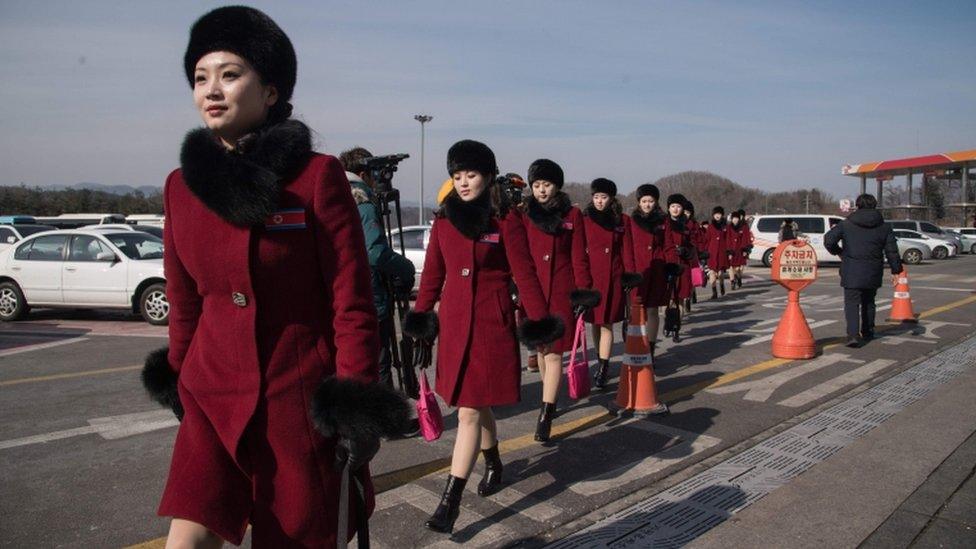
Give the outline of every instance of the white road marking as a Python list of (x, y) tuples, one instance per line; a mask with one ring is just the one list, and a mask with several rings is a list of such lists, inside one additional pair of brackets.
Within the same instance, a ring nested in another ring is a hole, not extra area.
[(973, 324), (967, 323), (950, 322), (944, 321), (921, 320), (920, 322), (925, 328), (924, 332), (920, 335), (925, 338), (934, 339), (940, 339), (940, 336), (934, 334), (936, 330), (943, 327), (948, 326), (970, 327)]
[(936, 287), (926, 286), (916, 286), (912, 285), (911, 288), (913, 290), (924, 290), (943, 291), (947, 291), (967, 293), (972, 293), (974, 289), (964, 288)]
[(858, 384), (869, 380), (878, 372), (897, 362), (896, 360), (878, 359), (835, 378), (827, 381), (796, 395), (779, 402), (780, 405), (792, 407), (800, 407), (826, 396), (845, 387)]
[[(396, 490), (404, 502), (409, 504), (426, 513), (432, 513), (439, 503), (440, 496), (416, 484), (406, 484)], [(492, 545), (506, 538), (512, 539), (516, 536), (515, 532), (500, 522), (494, 521), (480, 530), (476, 535), (464, 542), (473, 546), (483, 546)], [(455, 534), (480, 521), (484, 521), (485, 517), (476, 511), (463, 505), (462, 499), (462, 509), (453, 529)], [(446, 539), (425, 547), (444, 548), (456, 548), (459, 544), (451, 539)]]
[(79, 337), (58, 341), (26, 345), (0, 351), (0, 357), (4, 357), (24, 353), (77, 343), (88, 340), (88, 337)]
[[(769, 334), (753, 338), (741, 344), (744, 346), (750, 346), (772, 340), (774, 333), (769, 333)], [(839, 322), (836, 320), (824, 320), (822, 321), (818, 321), (808, 322), (808, 325), (811, 330)]]
[(155, 410), (153, 411), (90, 419), (88, 426), (58, 431), (3, 441), (0, 441), (0, 450), (41, 443), (90, 434), (98, 434), (107, 440), (113, 440), (175, 426), (179, 423), (170, 410)]
[(909, 344), (920, 343), (935, 344), (938, 342), (932, 339), (927, 339), (916, 337), (892, 336), (887, 335), (880, 339), (881, 343), (888, 345), (899, 345), (903, 343), (911, 343)]
[(808, 362), (801, 362), (782, 372), (756, 380), (731, 384), (713, 388), (706, 389), (707, 392), (718, 394), (728, 394), (746, 391), (742, 399), (758, 402), (766, 402), (778, 388), (790, 381), (809, 373), (843, 362), (857, 364), (863, 364), (864, 360), (851, 359), (850, 355), (839, 353), (827, 354)]
[(671, 466), (720, 443), (721, 439), (714, 437), (682, 430), (662, 425), (647, 420), (640, 419), (628, 423), (628, 426), (635, 427), (657, 434), (664, 435), (671, 438), (663, 449), (643, 459), (603, 473), (570, 485), (569, 489), (578, 494), (585, 496), (591, 496), (635, 481)]
[[(525, 494), (511, 487), (507, 486), (489, 498), (492, 501), (511, 510), (518, 511), (519, 514), (537, 522), (545, 523), (562, 514), (563, 510), (533, 496)], [(476, 492), (477, 483), (472, 479), (468, 484), (469, 491)]]

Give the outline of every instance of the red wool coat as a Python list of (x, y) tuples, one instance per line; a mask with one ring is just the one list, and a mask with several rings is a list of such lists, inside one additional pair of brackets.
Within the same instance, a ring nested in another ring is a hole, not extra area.
[(439, 300), (438, 316), (439, 328), (435, 390), (450, 406), (479, 407), (513, 404), (520, 400), (520, 352), (516, 335), (515, 306), (511, 298), (509, 285), (513, 278), (518, 288), (521, 302), (529, 319), (541, 319), (547, 315), (547, 305), (534, 268), (521, 215), (514, 210), (502, 219), (492, 220), (491, 230), (477, 240), (466, 237), (445, 217), (437, 217), (433, 224), (414, 311), (422, 313), (430, 312)]
[(552, 344), (551, 353), (561, 353), (570, 351), (573, 344), (575, 320), (569, 293), (578, 288), (589, 289), (592, 285), (586, 246), (583, 216), (578, 208), (572, 207), (563, 217), (561, 228), (554, 234), (547, 233), (538, 226), (526, 214), (521, 216), (524, 221), (530, 251), (542, 291), (546, 301), (549, 314), (562, 318), (566, 328), (563, 337)]
[[(664, 223), (664, 237), (663, 250), (664, 258), (667, 263), (679, 264), (683, 267), (681, 273), (677, 278), (674, 291), (679, 299), (689, 299), (693, 291), (691, 275), (691, 269), (699, 264), (693, 238), (691, 225), (698, 225), (693, 222), (686, 222), (682, 228), (680, 221), (672, 222), (669, 217)], [(691, 259), (681, 259), (678, 254), (678, 247), (683, 247), (690, 251)]]
[(744, 223), (740, 223), (737, 227), (730, 223), (726, 226), (727, 236), (726, 235), (728, 249), (732, 251), (732, 255), (729, 263), (731, 267), (746, 266), (748, 259), (745, 249), (752, 245), (752, 234), (748, 227)]
[[(313, 392), (326, 375), (370, 381), (377, 379), (377, 325), (361, 223), (344, 172), (337, 159), (314, 154), (297, 176), (282, 187), (277, 212), (260, 225), (245, 228), (228, 222), (206, 206), (188, 186), (180, 169), (167, 178), (164, 194), (166, 216), (164, 261), (169, 305), (169, 365), (179, 373), (178, 389), (185, 411), (176, 439), (168, 482), (159, 509), (159, 514), (198, 521), (232, 543), (239, 544), (249, 521), (253, 524), (254, 546), (335, 546), (339, 477), (333, 470), (334, 440), (324, 438), (314, 427), (308, 411)], [(372, 510), (372, 486), (367, 503)]]
[(623, 255), (623, 243), (629, 216), (624, 215), (622, 224), (610, 231), (594, 221), (589, 216), (583, 215), (590, 271), (593, 282), (593, 289), (601, 293), (601, 303), (585, 316), (587, 322), (604, 325), (623, 321), (625, 312), (624, 291), (622, 285), (622, 276), (624, 272)]
[(627, 272), (634, 272), (642, 274), (642, 284), (634, 290), (641, 299), (645, 307), (666, 306), (668, 301), (664, 247), (664, 222), (654, 225), (652, 230), (647, 230), (652, 227), (646, 222), (642, 223), (636, 214), (627, 218), (628, 224), (626, 229), (623, 250), (624, 265)]
[(704, 234), (704, 238), (706, 245), (705, 249), (709, 255), (707, 262), (708, 267), (713, 271), (722, 271), (728, 269), (729, 265), (727, 235), (727, 226), (724, 221), (718, 227), (714, 222), (710, 222)]

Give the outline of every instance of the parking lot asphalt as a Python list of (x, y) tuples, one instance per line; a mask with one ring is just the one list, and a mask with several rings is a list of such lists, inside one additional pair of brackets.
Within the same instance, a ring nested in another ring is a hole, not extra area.
[[(749, 444), (767, 437), (843, 395), (877, 384), (907, 368), (915, 360), (970, 337), (976, 313), (976, 256), (963, 257), (911, 267), (911, 294), (919, 323), (884, 326), (882, 337), (859, 349), (843, 348), (843, 302), (836, 267), (822, 267), (818, 282), (803, 292), (801, 304), (822, 352), (807, 362), (771, 358), (770, 340), (786, 302), (786, 291), (768, 280), (768, 269), (750, 267), (745, 286), (716, 301), (702, 300), (687, 319), (681, 343), (661, 342), (656, 369), (659, 395), (672, 407), (672, 415), (643, 420), (611, 417), (605, 407), (615, 397), (616, 379), (606, 391), (576, 402), (562, 394), (552, 442), (543, 446), (532, 441), (541, 385), (537, 374), (523, 374), (521, 404), (497, 410), (507, 487), (490, 499), (467, 493), (453, 538), (426, 531), (421, 525), (437, 503), (450, 456), (456, 420), (455, 411), (444, 406), (446, 434), (433, 444), (417, 439), (387, 441), (371, 467), (380, 493), (371, 526), (374, 546), (540, 546), (592, 525), (630, 497), (668, 489)], [(166, 344), (166, 331), (121, 312), (34, 311), (26, 321), (0, 325), (0, 483), (5, 497), (0, 498), (0, 546), (162, 546), (169, 521), (154, 514), (166, 475), (177, 424), (170, 414), (148, 401), (137, 376), (145, 353)], [(879, 290), (879, 325), (890, 307), (892, 288)], [(623, 348), (618, 329), (612, 371), (616, 374)]]

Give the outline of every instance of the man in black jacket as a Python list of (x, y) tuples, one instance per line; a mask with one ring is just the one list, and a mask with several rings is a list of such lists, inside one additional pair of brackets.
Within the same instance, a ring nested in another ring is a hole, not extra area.
[(844, 307), (848, 338), (847, 346), (856, 348), (861, 346), (863, 342), (874, 338), (875, 296), (881, 286), (885, 258), (886, 256), (893, 276), (897, 276), (903, 270), (892, 228), (885, 224), (882, 214), (877, 210), (877, 199), (871, 195), (863, 194), (856, 199), (857, 210), (846, 219), (833, 227), (824, 237), (825, 248), (832, 254), (841, 256), (842, 260), (840, 271), (845, 300)]

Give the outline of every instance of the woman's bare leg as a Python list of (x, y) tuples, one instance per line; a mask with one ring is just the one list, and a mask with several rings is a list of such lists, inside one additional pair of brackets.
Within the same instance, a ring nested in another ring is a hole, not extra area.
[(170, 528), (165, 547), (168, 549), (202, 549), (219, 548), (223, 546), (224, 540), (201, 524), (187, 520), (174, 518), (171, 522)]
[(481, 447), (482, 421), (482, 408), (475, 408), (459, 407), (458, 412), (458, 425), (451, 466), (451, 475), (461, 479), (467, 479), (472, 471)]
[(600, 359), (607, 360), (610, 358), (613, 342), (614, 342), (613, 337), (612, 325), (600, 325), (598, 328), (599, 337), (595, 340), (599, 342), (598, 351), (598, 355)]
[(481, 434), (480, 445), (482, 450), (486, 450), (494, 447), (498, 443), (496, 422), (491, 408), (484, 408), (480, 414), (480, 428)]
[(562, 353), (547, 353), (540, 361), (540, 370), (544, 365), (543, 375), (542, 402), (552, 404), (556, 403), (562, 377)]
[(655, 344), (659, 328), (660, 319), (659, 318), (659, 307), (648, 307), (646, 310), (646, 315), (647, 319), (646, 324), (646, 336), (648, 344), (651, 345)]

